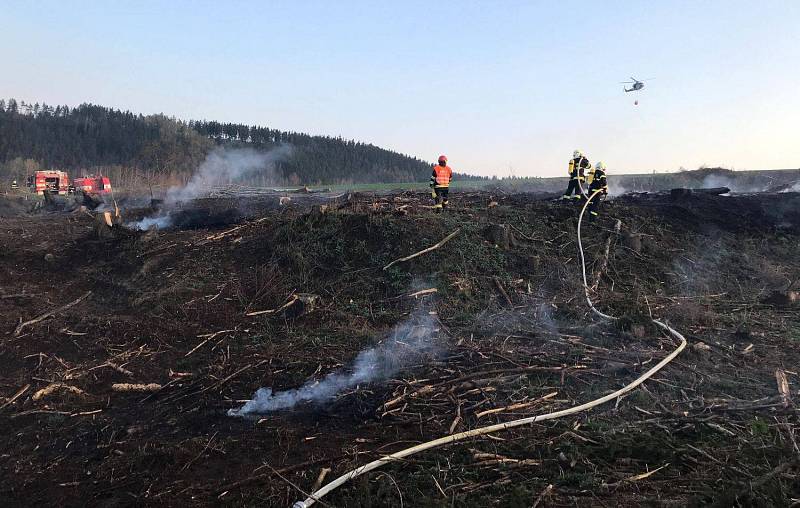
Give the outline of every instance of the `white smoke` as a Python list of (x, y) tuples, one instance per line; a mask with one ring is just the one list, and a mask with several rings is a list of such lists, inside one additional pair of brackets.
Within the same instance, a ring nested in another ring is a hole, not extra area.
[(780, 191), (778, 192), (782, 193), (795, 192), (800, 192), (800, 182), (798, 182), (793, 185), (792, 186), (787, 188)]
[(162, 216), (147, 217), (139, 221), (128, 224), (128, 226), (134, 229), (145, 230), (155, 227), (159, 229), (163, 229), (171, 225), (171, 220), (169, 216), (165, 215), (160, 215)]
[(608, 191), (609, 191), (609, 198), (614, 198), (625, 194), (630, 191), (623, 186), (618, 183), (610, 183)]
[(727, 187), (733, 191), (736, 186), (734, 180), (730, 178), (725, 176), (717, 175), (712, 174), (705, 177), (701, 185), (701, 188), (706, 189), (723, 187)]
[(712, 188), (727, 187), (732, 193), (752, 193), (765, 192), (770, 184), (764, 182), (750, 181), (749, 184), (728, 176), (711, 174), (705, 177), (700, 187), (705, 189)]
[(165, 204), (169, 205), (182, 201), (188, 201), (208, 194), (210, 190), (223, 185), (227, 185), (238, 182), (256, 174), (263, 180), (278, 183), (283, 180), (275, 172), (277, 163), (288, 159), (292, 152), (292, 145), (285, 144), (267, 152), (263, 152), (248, 148), (227, 149), (223, 147), (216, 149), (209, 154), (186, 185), (169, 189), (166, 195)]
[(406, 320), (395, 326), (384, 342), (360, 352), (350, 368), (338, 370), (330, 373), (321, 380), (310, 381), (299, 388), (275, 393), (269, 388), (258, 388), (252, 399), (239, 408), (228, 410), (228, 416), (243, 416), (251, 414), (261, 414), (278, 410), (289, 409), (302, 402), (322, 403), (332, 400), (338, 393), (361, 384), (383, 381), (394, 375), (399, 371), (427, 356), (434, 356), (441, 351), (441, 346), (435, 338), (435, 321), (432, 315), (424, 310), (418, 310)]
[[(206, 195), (216, 187), (240, 182), (258, 174), (260, 181), (278, 183), (283, 180), (276, 172), (277, 163), (287, 160), (292, 154), (292, 145), (284, 144), (267, 152), (258, 151), (251, 148), (230, 148), (220, 147), (212, 151), (198, 168), (186, 185), (173, 187), (167, 190), (164, 206), (168, 210), (178, 203), (192, 200)], [(154, 226), (163, 229), (171, 226), (173, 221), (166, 210), (157, 215), (127, 224), (129, 228), (144, 230)]]

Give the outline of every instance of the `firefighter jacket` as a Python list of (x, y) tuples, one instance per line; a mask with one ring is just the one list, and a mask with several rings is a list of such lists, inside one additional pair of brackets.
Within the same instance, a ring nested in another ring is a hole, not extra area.
[(444, 188), (449, 187), (452, 176), (452, 169), (448, 166), (434, 165), (433, 167), (430, 186), (437, 188)]
[(590, 175), (592, 176), (589, 188), (589, 195), (593, 194), (596, 190), (602, 190), (604, 195), (608, 193), (608, 187), (606, 174), (604, 170), (599, 169), (595, 169)]
[(587, 158), (583, 156), (581, 156), (570, 160), (568, 172), (571, 179), (577, 179), (583, 182), (586, 169), (591, 169), (591, 165)]

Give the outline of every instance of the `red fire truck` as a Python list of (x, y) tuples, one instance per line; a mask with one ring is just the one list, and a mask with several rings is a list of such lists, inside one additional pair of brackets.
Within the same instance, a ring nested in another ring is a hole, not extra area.
[(27, 185), (33, 193), (41, 195), (45, 190), (49, 190), (53, 194), (67, 194), (70, 189), (69, 175), (63, 171), (49, 170), (51, 171), (36, 171), (28, 177)]
[(90, 175), (78, 178), (75, 178), (73, 184), (76, 191), (82, 190), (86, 193), (97, 194), (108, 194), (112, 192), (111, 184), (109, 177), (100, 175), (98, 176)]

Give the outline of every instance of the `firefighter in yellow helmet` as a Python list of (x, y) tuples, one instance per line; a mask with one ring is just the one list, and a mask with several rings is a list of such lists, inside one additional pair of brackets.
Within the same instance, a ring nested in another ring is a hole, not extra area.
[(585, 178), (585, 171), (592, 168), (588, 159), (584, 156), (580, 150), (573, 151), (573, 158), (569, 161), (568, 172), (570, 179), (568, 187), (561, 199), (580, 199), (584, 194), (582, 184)]
[(435, 199), (435, 207), (436, 211), (440, 211), (448, 205), (449, 184), (452, 178), (452, 170), (447, 164), (447, 157), (441, 154), (438, 159), (438, 165), (433, 165), (430, 186), (432, 190), (432, 195)]
[(597, 192), (597, 194), (591, 201), (589, 205), (589, 220), (594, 221), (599, 215), (599, 210), (601, 203), (608, 194), (608, 189), (606, 169), (606, 165), (602, 162), (597, 162), (593, 170), (590, 170), (589, 177), (589, 181), (588, 198)]

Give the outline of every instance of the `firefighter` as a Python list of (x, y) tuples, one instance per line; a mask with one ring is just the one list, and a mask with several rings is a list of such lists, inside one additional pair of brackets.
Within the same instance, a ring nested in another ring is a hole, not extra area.
[(562, 198), (566, 200), (573, 199), (581, 199), (584, 194), (582, 186), (586, 169), (591, 169), (591, 165), (589, 161), (578, 149), (573, 152), (573, 158), (569, 161), (568, 172), (570, 179), (568, 187)]
[(432, 197), (435, 198), (435, 207), (436, 211), (440, 211), (448, 206), (448, 199), (449, 187), (452, 176), (452, 170), (447, 164), (447, 157), (441, 154), (438, 159), (438, 165), (433, 165), (430, 186), (432, 190)]
[(589, 205), (589, 217), (590, 223), (599, 216), (599, 208), (601, 203), (608, 193), (608, 188), (606, 170), (606, 165), (602, 162), (597, 162), (593, 170), (590, 171), (590, 183), (588, 191), (588, 197), (591, 197), (595, 192), (600, 191), (591, 201)]

